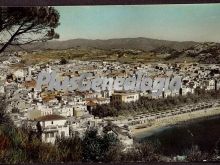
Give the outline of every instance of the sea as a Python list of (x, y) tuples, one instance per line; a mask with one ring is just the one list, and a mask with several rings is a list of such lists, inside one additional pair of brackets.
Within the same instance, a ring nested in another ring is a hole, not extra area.
[(183, 122), (173, 126), (163, 127), (154, 131), (150, 133), (143, 133), (135, 138), (136, 143), (137, 142), (142, 143), (147, 141), (152, 143), (159, 149), (161, 153), (167, 156), (178, 155), (184, 155), (194, 144), (194, 146), (198, 146), (201, 151), (209, 153), (213, 153), (217, 148), (220, 149), (220, 115), (218, 116), (214, 116), (203, 118), (196, 119), (185, 122)]

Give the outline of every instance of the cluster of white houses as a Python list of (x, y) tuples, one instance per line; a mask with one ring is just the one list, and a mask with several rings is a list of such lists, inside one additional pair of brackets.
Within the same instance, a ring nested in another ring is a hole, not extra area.
[[(82, 73), (92, 73), (93, 76), (120, 77), (127, 77), (138, 72), (148, 73), (148, 76), (154, 77), (175, 76), (182, 76), (182, 83), (181, 90), (173, 92), (169, 91), (164, 92), (159, 96), (155, 97), (155, 99), (160, 97), (175, 96), (180, 94), (185, 95), (189, 92), (193, 93), (195, 88), (199, 86), (208, 90), (219, 88), (218, 79), (220, 76), (220, 65), (178, 64), (173, 65), (163, 64), (121, 64), (116, 62), (86, 61), (71, 60), (68, 64), (60, 65), (58, 61), (51, 62), (46, 64), (38, 64), (31, 66), (18, 69), (10, 67), (11, 61), (4, 61), (0, 64), (0, 68), (4, 68), (0, 72), (0, 80), (1, 84), (0, 89), (0, 94), (5, 94), (10, 101), (8, 107), (8, 111), (13, 119), (14, 123), (18, 126), (29, 125), (34, 129), (36, 129), (36, 122), (40, 122), (43, 132), (42, 141), (54, 143), (57, 136), (62, 137), (69, 137), (77, 134), (82, 137), (87, 129), (93, 128), (97, 128), (101, 135), (103, 128), (108, 124), (108, 120), (104, 118), (102, 119), (95, 117), (90, 114), (90, 110), (100, 104), (107, 104), (111, 102), (116, 102), (125, 103), (137, 101), (141, 96), (152, 97), (148, 92), (116, 91), (87, 91), (83, 92), (75, 91), (70, 92), (56, 91), (51, 92), (47, 90), (48, 86), (43, 86), (41, 90), (35, 90), (37, 75), (43, 70), (50, 72), (54, 70), (61, 75), (72, 77), (73, 76), (78, 76)], [(129, 134), (129, 130), (123, 125), (118, 124), (115, 122), (120, 131), (113, 131), (126, 146), (128, 147), (132, 145), (133, 141)]]

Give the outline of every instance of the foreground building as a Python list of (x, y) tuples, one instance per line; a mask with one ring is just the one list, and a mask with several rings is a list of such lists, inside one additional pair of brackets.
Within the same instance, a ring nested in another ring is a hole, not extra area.
[(56, 138), (58, 137), (62, 138), (65, 137), (69, 137), (69, 127), (66, 123), (66, 121), (67, 121), (65, 117), (58, 115), (47, 115), (37, 118), (36, 120), (40, 122), (42, 129), (42, 141), (44, 142), (51, 143), (55, 143)]

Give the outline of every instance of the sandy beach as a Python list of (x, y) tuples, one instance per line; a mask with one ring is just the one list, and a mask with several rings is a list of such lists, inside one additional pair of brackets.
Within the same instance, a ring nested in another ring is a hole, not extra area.
[(147, 123), (135, 125), (131, 130), (133, 138), (134, 137), (142, 137), (149, 136), (156, 132), (160, 131), (162, 129), (184, 122), (195, 119), (211, 116), (219, 115), (220, 113), (220, 107), (211, 107), (213, 108), (209, 108), (191, 112), (185, 113), (167, 117), (160, 118), (153, 121), (151, 121), (151, 126)]

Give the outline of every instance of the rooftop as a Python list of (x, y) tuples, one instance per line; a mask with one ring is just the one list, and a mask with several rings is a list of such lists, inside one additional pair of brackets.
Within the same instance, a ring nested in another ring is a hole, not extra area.
[(42, 116), (36, 119), (38, 121), (46, 121), (59, 120), (65, 120), (66, 118), (62, 116), (53, 114), (51, 115)]

